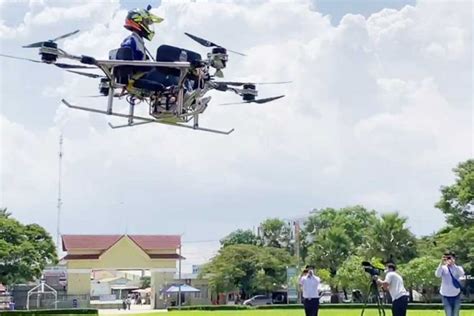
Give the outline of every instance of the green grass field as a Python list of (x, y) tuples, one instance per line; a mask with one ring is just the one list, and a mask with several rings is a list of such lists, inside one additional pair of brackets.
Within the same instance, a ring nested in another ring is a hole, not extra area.
[[(304, 310), (262, 310), (260, 311), (186, 311), (184, 312), (174, 311), (167, 314), (171, 316), (245, 316), (304, 316)], [(360, 316), (360, 310), (320, 310), (319, 316)], [(445, 316), (444, 311), (427, 311), (409, 310), (406, 316)], [(364, 314), (364, 316), (378, 316), (378, 312), (375, 310), (367, 310)], [(474, 310), (467, 310), (465, 311), (461, 311), (461, 316), (474, 316)], [(145, 314), (138, 314), (135, 316), (163, 316), (163, 313), (147, 313)], [(386, 316), (391, 316), (391, 311), (386, 310)], [(128, 316), (133, 314), (127, 314)]]

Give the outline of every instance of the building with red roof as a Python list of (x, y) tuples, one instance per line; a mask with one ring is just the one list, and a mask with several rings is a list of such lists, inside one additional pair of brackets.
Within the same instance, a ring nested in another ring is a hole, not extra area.
[(183, 258), (178, 254), (182, 238), (178, 235), (62, 235), (62, 249), (67, 253), (62, 260), (66, 262), (67, 270), (67, 295), (90, 295), (91, 287), (91, 277), (92, 271), (103, 270), (149, 270), (151, 275), (152, 305), (157, 308), (163, 305), (159, 298), (159, 292), (168, 282), (173, 280), (173, 276), (176, 271), (177, 261)]

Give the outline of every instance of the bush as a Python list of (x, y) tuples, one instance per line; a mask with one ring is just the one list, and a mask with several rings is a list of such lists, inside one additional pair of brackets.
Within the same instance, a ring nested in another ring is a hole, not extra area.
[(4, 311), (0, 311), (0, 316), (8, 316), (12, 315), (17, 316), (25, 316), (48, 315), (59, 315), (57, 314), (66, 315), (98, 315), (98, 309), (46, 309), (44, 310), (24, 310)]

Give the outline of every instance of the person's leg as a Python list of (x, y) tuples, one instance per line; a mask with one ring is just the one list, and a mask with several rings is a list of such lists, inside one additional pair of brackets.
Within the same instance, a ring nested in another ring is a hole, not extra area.
[(306, 316), (311, 316), (310, 305), (310, 301), (306, 299), (303, 299), (303, 301), (305, 313)]
[(399, 303), (398, 310), (399, 316), (406, 316), (407, 312), (408, 302), (408, 296), (404, 296), (399, 299), (400, 302)]
[(461, 299), (460, 294), (456, 299), (454, 303), (453, 310), (453, 316), (458, 316), (460, 315)]
[(445, 312), (445, 316), (453, 316), (452, 313), (452, 308), (450, 303), (447, 297), (443, 296), (442, 295), (442, 300)]
[(319, 299), (315, 299), (315, 305), (314, 314), (312, 315), (317, 316), (318, 316), (319, 308)]
[(166, 87), (169, 86), (173, 86), (178, 84), (178, 78), (175, 76), (168, 74), (166, 74), (159, 70), (155, 69), (148, 72), (141, 77), (141, 79), (144, 79), (160, 83)]

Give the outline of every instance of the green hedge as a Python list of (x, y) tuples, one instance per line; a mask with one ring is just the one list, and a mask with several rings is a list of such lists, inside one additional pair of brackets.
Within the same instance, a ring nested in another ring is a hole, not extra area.
[(98, 309), (46, 309), (44, 310), (24, 310), (4, 311), (0, 311), (0, 316), (11, 316), (9, 315), (22, 316), (51, 315), (98, 315)]
[[(410, 310), (444, 310), (443, 305), (438, 303), (434, 304), (420, 303), (409, 303), (408, 308)], [(319, 309), (362, 309), (364, 306), (364, 304), (321, 304)], [(291, 304), (287, 305), (272, 305), (258, 306), (254, 309), (302, 309), (302, 305), (298, 304)], [(474, 304), (462, 304), (462, 310), (474, 310)], [(365, 308), (370, 309), (375, 309), (377, 306), (374, 304), (370, 304)], [(392, 308), (390, 304), (385, 304), (383, 308), (388, 309)]]
[[(260, 310), (277, 309), (301, 309), (303, 308), (301, 304), (277, 304), (273, 305), (268, 305), (253, 307), (242, 305), (207, 305), (185, 306), (181, 307), (181, 310), (206, 310), (210, 311), (221, 310), (249, 310), (256, 309)], [(443, 310), (443, 304), (431, 304), (413, 303), (409, 303), (408, 309), (413, 310)], [(320, 307), (322, 309), (362, 309), (365, 304), (321, 304)], [(462, 304), (462, 310), (474, 310), (474, 304)], [(180, 310), (178, 307), (170, 307), (167, 311), (175, 311)], [(372, 309), (376, 308), (375, 304), (370, 304), (365, 308)], [(391, 305), (384, 305), (385, 309), (390, 310)]]
[(210, 310), (208, 311), (217, 310), (246, 310), (253, 309), (249, 306), (243, 305), (196, 305), (194, 306), (182, 306), (180, 310), (179, 307), (170, 307), (169, 306), (168, 311), (187, 310)]

